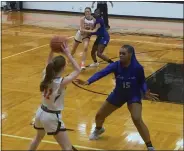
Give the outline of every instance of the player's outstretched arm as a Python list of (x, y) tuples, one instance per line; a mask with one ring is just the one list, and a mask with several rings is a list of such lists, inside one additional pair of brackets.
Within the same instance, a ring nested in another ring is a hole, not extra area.
[(74, 69), (74, 71), (67, 76), (65, 77), (64, 78), (61, 84), (62, 87), (63, 85), (63, 87), (70, 83), (75, 79), (76, 79), (79, 74), (80, 74), (81, 70), (80, 66), (78, 64), (75, 59), (74, 59), (70, 53), (69, 49), (66, 42), (65, 44), (64, 42), (63, 46), (61, 46), (66, 56), (72, 64), (72, 65)]
[(75, 82), (81, 85), (89, 85), (95, 82), (96, 81), (97, 81), (102, 78), (113, 72), (115, 72), (117, 66), (117, 62), (113, 63), (112, 63), (107, 66), (107, 67), (96, 73), (86, 81), (84, 81), (80, 79), (76, 79)]

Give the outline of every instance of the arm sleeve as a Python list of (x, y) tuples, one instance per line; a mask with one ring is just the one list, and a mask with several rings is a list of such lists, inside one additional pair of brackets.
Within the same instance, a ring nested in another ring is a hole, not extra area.
[(144, 95), (148, 89), (147, 86), (145, 78), (144, 69), (143, 68), (139, 68), (139, 73), (138, 71), (139, 75), (138, 74), (139, 78), (140, 88)]
[(98, 80), (109, 74), (113, 72), (115, 72), (116, 68), (116, 64), (117, 66), (116, 62), (114, 63), (112, 63), (102, 70), (96, 73), (86, 81), (90, 82), (89, 83), (89, 84), (93, 83)]
[(98, 35), (98, 32), (94, 32), (89, 35)]
[[(101, 19), (97, 19), (95, 25), (100, 24), (101, 27), (103, 23), (103, 20)], [(100, 33), (98, 31), (96, 32), (91, 33), (91, 35), (98, 35)]]

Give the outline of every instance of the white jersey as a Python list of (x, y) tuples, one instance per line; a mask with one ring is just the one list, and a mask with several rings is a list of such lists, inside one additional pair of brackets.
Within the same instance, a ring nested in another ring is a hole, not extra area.
[[(53, 80), (51, 84), (50, 84), (48, 89), (47, 92), (42, 92), (42, 104), (45, 106), (50, 110), (56, 111), (60, 110), (59, 111), (64, 109), (64, 100), (65, 88), (61, 88), (61, 83), (63, 79), (64, 78), (59, 77), (54, 79)], [(45, 76), (45, 72), (44, 70), (44, 74), (43, 79)]]
[(89, 30), (90, 28), (92, 30), (94, 27), (95, 22), (93, 18), (90, 20), (89, 20), (85, 18), (84, 19), (84, 28)]
[[(79, 29), (76, 34), (74, 39), (75, 39), (77, 42), (82, 43), (83, 39), (88, 38), (90, 38), (90, 34), (88, 33), (81, 33), (81, 32)], [(95, 21), (93, 17), (91, 18), (93, 19), (89, 20), (84, 17), (84, 28), (88, 30), (92, 30), (94, 27)]]

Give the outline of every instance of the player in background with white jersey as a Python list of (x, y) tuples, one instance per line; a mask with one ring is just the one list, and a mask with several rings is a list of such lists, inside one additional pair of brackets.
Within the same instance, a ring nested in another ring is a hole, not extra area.
[(76, 150), (72, 145), (68, 137), (64, 123), (62, 120), (62, 116), (61, 111), (63, 110), (64, 106), (64, 101), (65, 89), (66, 85), (70, 83), (75, 79), (76, 79), (79, 74), (81, 69), (80, 68), (78, 64), (73, 58), (70, 53), (66, 42), (62, 46), (64, 53), (69, 60), (72, 64), (74, 70), (72, 73), (67, 76), (63, 78), (61, 76), (63, 73), (66, 63), (65, 59), (64, 57), (60, 55), (53, 58), (53, 53), (54, 52), (50, 51), (47, 62), (46, 68), (45, 68), (42, 82), (40, 84), (40, 90), (42, 94), (42, 105), (37, 109), (35, 120), (34, 127), (37, 131), (37, 133), (30, 145), (29, 150), (36, 150), (41, 141), (47, 132), (48, 135), (53, 135), (62, 149), (67, 150)]
[(78, 30), (75, 36), (74, 41), (73, 47), (71, 52), (72, 56), (75, 54), (76, 50), (79, 45), (79, 44), (83, 42), (84, 47), (84, 51), (83, 52), (81, 64), (80, 63), (81, 69), (85, 69), (85, 63), (87, 55), (88, 48), (90, 40), (91, 35), (89, 34), (91, 33), (83, 32), (79, 31), (83, 29), (89, 30), (93, 30), (94, 29), (94, 25), (96, 20), (95, 19), (91, 14), (91, 9), (90, 7), (86, 7), (85, 10), (85, 16), (80, 19), (80, 30)]

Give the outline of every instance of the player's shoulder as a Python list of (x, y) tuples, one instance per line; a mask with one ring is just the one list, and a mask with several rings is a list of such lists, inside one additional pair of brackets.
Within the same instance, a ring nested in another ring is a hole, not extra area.
[(137, 64), (134, 68), (137, 72), (141, 72), (144, 71), (144, 67), (140, 64)]
[(85, 20), (85, 16), (81, 17), (80, 16), (80, 20)]
[(92, 20), (95, 21), (96, 21), (96, 17), (95, 19), (92, 15)]
[(113, 68), (117, 68), (120, 63), (120, 61), (116, 61), (114, 62), (110, 64), (109, 63), (109, 67)]
[(120, 63), (120, 60), (118, 60), (113, 63), (115, 65), (116, 65)]
[(55, 77), (57, 78), (53, 79), (53, 83), (58, 84), (60, 84), (63, 80), (63, 78), (61, 77)]

